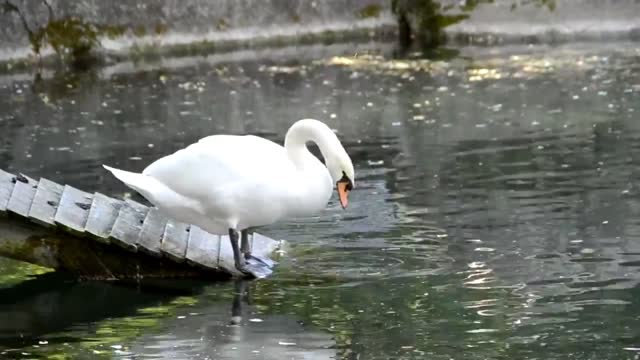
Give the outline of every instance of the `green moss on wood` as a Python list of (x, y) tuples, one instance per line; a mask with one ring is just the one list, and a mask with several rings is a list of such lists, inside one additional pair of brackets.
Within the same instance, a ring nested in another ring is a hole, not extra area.
[(44, 230), (33, 224), (23, 223), (19, 217), (12, 217), (5, 219), (0, 219), (0, 227), (12, 230), (7, 232), (14, 235), (0, 236), (0, 256), (34, 264), (53, 269), (65, 271), (87, 279), (125, 279), (148, 278), (208, 278), (212, 280), (228, 279), (231, 275), (210, 269), (197, 268), (183, 263), (179, 264), (172, 261), (155, 258), (145, 254), (128, 252), (118, 247), (101, 243), (85, 238), (65, 234), (63, 230), (48, 229)]
[(360, 9), (358, 13), (359, 17), (363, 19), (368, 18), (376, 18), (380, 16), (381, 10), (381, 6), (377, 4), (370, 4)]
[(44, 274), (54, 270), (36, 265), (18, 261), (8, 260), (4, 260), (0, 262), (0, 289), (6, 287), (12, 286), (27, 280), (34, 276)]

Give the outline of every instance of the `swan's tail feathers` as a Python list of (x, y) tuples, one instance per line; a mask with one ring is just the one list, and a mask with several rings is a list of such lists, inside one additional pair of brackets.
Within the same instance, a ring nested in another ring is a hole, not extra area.
[(118, 179), (126, 185), (139, 193), (151, 202), (155, 204), (155, 194), (161, 193), (166, 187), (156, 179), (150, 176), (144, 175), (140, 173), (136, 173), (113, 168), (103, 164), (104, 168), (109, 171)]

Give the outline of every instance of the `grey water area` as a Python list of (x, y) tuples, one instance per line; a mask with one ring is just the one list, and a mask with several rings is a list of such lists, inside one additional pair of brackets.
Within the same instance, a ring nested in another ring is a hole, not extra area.
[[(428, 60), (415, 53), (398, 55), (394, 42), (367, 41), (243, 50), (197, 56), (164, 57), (148, 62), (120, 62), (78, 73), (45, 69), (39, 73), (10, 72), (0, 75), (0, 168), (115, 196), (133, 195), (100, 167), (103, 163), (134, 171), (211, 133), (256, 134), (282, 143), (287, 128), (297, 119), (311, 117), (324, 121), (336, 131), (356, 165), (356, 184), (348, 209), (342, 210), (334, 197), (324, 212), (311, 218), (289, 220), (260, 229), (260, 233), (291, 243), (271, 278), (244, 283), (173, 280), (135, 283), (83, 282), (30, 265), (0, 258), (0, 358), (254, 359), (637, 359), (640, 351), (640, 121), (640, 46), (627, 31), (621, 38), (550, 45), (515, 42), (504, 46), (454, 46), (449, 58)], [(232, 315), (241, 315), (240, 325), (230, 324)]]
[[(378, 359), (401, 358), (464, 359), (636, 359), (640, 348), (640, 172), (640, 45), (630, 42), (458, 48), (458, 56), (444, 61), (416, 57), (393, 58), (394, 44), (361, 43), (285, 48), (165, 60), (154, 65), (121, 64), (82, 73), (13, 74), (0, 77), (0, 167), (119, 197), (129, 192), (101, 168), (102, 163), (137, 171), (148, 163), (211, 133), (256, 134), (281, 142), (289, 124), (302, 117), (319, 118), (335, 129), (356, 164), (356, 186), (346, 211), (334, 199), (318, 217), (285, 221), (259, 231), (292, 244), (271, 278), (244, 284), (249, 292), (245, 300), (235, 297), (237, 284), (172, 280), (151, 284), (78, 282), (27, 264), (0, 259), (0, 355), (9, 358), (40, 358), (66, 355), (76, 358), (245, 359)], [(232, 309), (243, 303), (241, 325), (230, 325)]]

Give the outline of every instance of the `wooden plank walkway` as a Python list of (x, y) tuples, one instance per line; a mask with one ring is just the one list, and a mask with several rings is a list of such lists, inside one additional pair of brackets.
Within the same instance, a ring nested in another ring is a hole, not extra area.
[(66, 230), (77, 235), (83, 235), (85, 231), (85, 228), (92, 200), (92, 194), (90, 194), (65, 184), (59, 204), (54, 217), (55, 224), (66, 228)]
[(211, 234), (203, 230), (196, 226), (192, 226), (189, 233), (188, 247), (186, 257), (188, 262), (194, 265), (207, 267), (218, 266), (219, 262), (220, 244), (220, 236)]
[[(116, 246), (135, 256), (145, 256), (158, 262), (159, 267), (167, 262), (189, 268), (186, 272), (192, 272), (196, 269), (220, 272), (227, 275), (242, 276), (235, 268), (231, 248), (228, 237), (209, 234), (198, 227), (168, 219), (155, 208), (151, 208), (131, 200), (118, 200), (99, 193), (91, 194), (67, 185), (61, 185), (46, 179), (35, 180), (24, 175), (14, 175), (0, 169), (0, 215), (8, 214), (14, 218), (24, 218), (27, 223), (70, 235), (82, 241), (100, 243), (104, 246)], [(255, 233), (250, 239), (254, 255), (266, 260), (269, 264), (273, 252), (281, 246), (281, 242)]]
[(166, 223), (164, 235), (162, 241), (161, 250), (169, 257), (178, 262), (182, 262), (186, 260), (186, 254), (188, 243), (189, 229), (190, 225), (171, 220)]
[(110, 198), (100, 193), (95, 193), (93, 196), (93, 201), (90, 208), (87, 221), (85, 228), (86, 232), (93, 236), (97, 240), (105, 243), (109, 243), (108, 239), (118, 214), (123, 202), (122, 201)]
[(142, 229), (144, 219), (148, 211), (148, 207), (132, 200), (126, 200), (122, 205), (112, 227), (109, 239), (114, 243), (121, 246), (126, 249), (132, 251), (137, 251), (136, 242)]
[(55, 225), (55, 217), (56, 211), (61, 199), (64, 186), (58, 184), (43, 178), (39, 181), (28, 215), (28, 217), (33, 221), (47, 227)]
[(155, 208), (151, 208), (144, 220), (141, 232), (136, 242), (136, 244), (141, 251), (157, 257), (162, 256), (161, 247), (166, 225), (168, 219)]
[(27, 217), (36, 192), (38, 181), (34, 180), (21, 174), (15, 177), (16, 180), (7, 206), (7, 211), (25, 217)]
[(8, 202), (13, 191), (14, 183), (15, 185), (16, 180), (15, 176), (0, 169), (0, 213), (4, 214), (6, 211)]

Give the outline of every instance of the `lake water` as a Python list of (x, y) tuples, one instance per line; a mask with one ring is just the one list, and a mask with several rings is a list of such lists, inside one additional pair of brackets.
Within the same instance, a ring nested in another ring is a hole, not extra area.
[[(289, 124), (302, 117), (320, 118), (336, 130), (355, 162), (357, 187), (345, 212), (333, 198), (326, 211), (317, 217), (283, 222), (260, 230), (264, 235), (289, 240), (291, 247), (270, 279), (243, 283), (216, 283), (175, 280), (154, 284), (122, 284), (110, 282), (77, 282), (34, 266), (0, 259), (0, 358), (62, 358), (260, 359), (638, 359), (640, 350), (640, 44), (581, 45), (458, 49), (459, 55), (443, 62), (409, 57), (394, 60), (387, 44), (297, 49), (167, 60), (157, 64), (122, 64), (81, 74), (5, 75), (0, 78), (0, 168), (119, 196), (129, 191), (101, 168), (102, 163), (137, 171), (148, 163), (204, 136), (217, 133), (258, 134), (280, 142)], [(228, 324), (239, 292), (248, 291), (241, 326)]]

